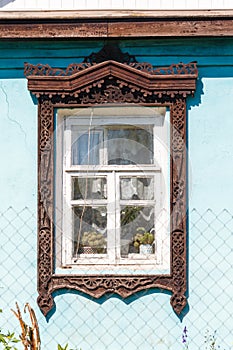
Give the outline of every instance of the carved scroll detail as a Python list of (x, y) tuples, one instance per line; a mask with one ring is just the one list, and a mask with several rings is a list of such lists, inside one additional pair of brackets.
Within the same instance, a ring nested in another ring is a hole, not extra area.
[(60, 68), (53, 68), (49, 65), (47, 64), (45, 65), (41, 64), (33, 65), (29, 63), (25, 63), (25, 65), (24, 72), (25, 76), (32, 76), (30, 75), (39, 76), (69, 76), (76, 73), (81, 71), (91, 66), (91, 64), (89, 63), (73, 63), (71, 64), (64, 70)]
[[(86, 59), (81, 63), (73, 63), (68, 65), (66, 69), (56, 68), (52, 68), (50, 65), (46, 64), (45, 65), (41, 64), (34, 65), (29, 63), (25, 63), (24, 72), (25, 76), (69, 76), (76, 73), (81, 71), (97, 63), (104, 62), (100, 59), (99, 61), (93, 61), (93, 58)], [(173, 64), (168, 67), (164, 67), (154, 68), (151, 64), (147, 63), (142, 63), (134, 62), (130, 63), (130, 58), (127, 59), (127, 55), (125, 60), (121, 60), (122, 63), (140, 71), (148, 73), (154, 75), (174, 75), (181, 74), (179, 75), (192, 74), (197, 74), (196, 62), (192, 62), (187, 64), (181, 63), (177, 64)]]
[[(29, 90), (36, 95), (39, 101), (39, 143), (38, 148), (39, 170), (38, 181), (39, 185), (38, 198), (38, 288), (39, 294), (38, 303), (45, 316), (54, 305), (52, 293), (62, 288), (71, 289), (86, 293), (97, 298), (107, 293), (116, 293), (123, 297), (127, 297), (138, 291), (151, 288), (159, 288), (172, 292), (171, 305), (177, 314), (181, 313), (187, 302), (186, 297), (187, 281), (186, 270), (187, 266), (186, 247), (186, 104), (186, 96), (194, 93), (197, 74), (196, 63), (172, 65), (167, 68), (159, 68), (155, 69), (148, 63), (133, 63), (130, 57), (130, 63), (124, 64), (108, 61), (96, 64), (90, 60), (84, 63), (69, 65), (66, 70), (54, 69), (46, 65), (34, 65), (26, 64), (25, 71), (28, 81)], [(109, 103), (137, 104), (149, 106), (157, 105), (170, 107), (171, 133), (170, 153), (171, 157), (170, 181), (171, 235), (171, 266), (169, 275), (162, 274), (126, 275), (121, 276), (117, 275), (56, 275), (53, 267), (54, 251), (53, 233), (54, 220), (53, 211), (54, 203), (53, 186), (54, 171), (53, 167), (54, 157), (53, 150), (54, 146), (53, 133), (54, 127), (53, 122), (54, 118), (53, 113), (55, 107), (75, 107), (99, 105), (105, 105)]]
[[(138, 85), (126, 82), (122, 79), (117, 79), (114, 77), (106, 77), (106, 78), (99, 80), (94, 83), (86, 85), (74, 92), (66, 93), (52, 92), (45, 94), (44, 92), (36, 93), (36, 96), (42, 100), (51, 100), (54, 106), (62, 104), (69, 105), (90, 105), (112, 103), (128, 103), (141, 104), (170, 103), (176, 99), (183, 98), (192, 93), (192, 91), (182, 90), (178, 90), (170, 91), (165, 89), (158, 91), (147, 88), (143, 88)], [(183, 142), (180, 135), (178, 127), (174, 132), (176, 132), (176, 143), (174, 143), (173, 147), (182, 147)], [(178, 118), (176, 123), (180, 122)]]
[(130, 63), (130, 66), (141, 71), (147, 72), (151, 74), (158, 75), (167, 75), (186, 74), (197, 74), (197, 71), (196, 62), (192, 62), (187, 64), (181, 63), (177, 64), (173, 64), (168, 67), (164, 67), (154, 68), (151, 64), (147, 63)]

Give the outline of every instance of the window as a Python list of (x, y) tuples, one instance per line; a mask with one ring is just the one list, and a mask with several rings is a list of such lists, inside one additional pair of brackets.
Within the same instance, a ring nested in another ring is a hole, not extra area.
[[(107, 58), (109, 51), (105, 48), (85, 59), (83, 63), (69, 65), (66, 70), (52, 68), (47, 65), (36, 65), (26, 64), (25, 71), (28, 81), (28, 88), (38, 99), (38, 290), (38, 304), (45, 316), (54, 307), (53, 292), (64, 289), (80, 291), (97, 298), (107, 293), (115, 293), (125, 298), (144, 289), (157, 288), (171, 293), (171, 304), (175, 312), (180, 314), (187, 304), (186, 205), (186, 97), (193, 94), (196, 88), (197, 70), (195, 62), (174, 64), (169, 67), (155, 68), (146, 63), (139, 63), (129, 54), (119, 54), (120, 49), (113, 51), (116, 57)], [(137, 251), (144, 229), (151, 235), (149, 240), (154, 243), (152, 250), (143, 253)], [(154, 117), (149, 113), (143, 113), (147, 108), (153, 111)], [(167, 116), (169, 120), (169, 130), (165, 129)], [(98, 266), (107, 267), (98, 270)]]
[(60, 241), (61, 263), (57, 256), (57, 264), (77, 266), (104, 265), (113, 266), (133, 266), (134, 270), (141, 270), (141, 265), (169, 272), (169, 207), (168, 203), (169, 191), (168, 169), (169, 165), (169, 114), (165, 107), (123, 107), (119, 106), (72, 109), (58, 109), (57, 116), (58, 131), (56, 143), (62, 147), (57, 149), (57, 160), (56, 177), (62, 176), (63, 190), (62, 196), (59, 196), (61, 186), (57, 186), (58, 193), (56, 197), (61, 199), (56, 204), (58, 211), (57, 216), (62, 213), (61, 219), (62, 225)]

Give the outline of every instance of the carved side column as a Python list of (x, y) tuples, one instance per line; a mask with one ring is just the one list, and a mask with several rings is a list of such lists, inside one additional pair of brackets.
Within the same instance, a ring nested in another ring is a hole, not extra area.
[(173, 294), (171, 298), (171, 304), (177, 314), (180, 314), (183, 309), (187, 304), (187, 300), (185, 295), (187, 288), (186, 259), (186, 180), (186, 102), (185, 98), (179, 98), (172, 104), (171, 123), (171, 185), (171, 263), (172, 268), (171, 272), (173, 283)]
[(44, 101), (39, 104), (38, 137), (39, 146), (38, 149), (38, 223), (38, 290), (39, 294), (38, 299), (38, 303), (44, 315), (52, 308), (54, 303), (50, 292), (49, 291), (49, 286), (51, 282), (51, 278), (53, 271), (53, 205), (53, 137), (54, 125), (53, 106), (50, 101)]

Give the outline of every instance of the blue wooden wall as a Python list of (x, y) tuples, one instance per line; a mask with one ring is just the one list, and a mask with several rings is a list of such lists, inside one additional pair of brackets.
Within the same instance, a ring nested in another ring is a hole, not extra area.
[[(232, 264), (233, 258), (232, 248), (233, 244), (232, 231), (224, 224), (220, 225), (215, 215), (220, 215), (222, 220), (232, 226), (233, 200), (233, 116), (233, 39), (212, 38), (208, 39), (194, 38), (196, 39), (164, 39), (141, 41), (121, 41), (120, 45), (122, 49), (136, 56), (139, 62), (147, 61), (157, 66), (166, 66), (172, 63), (197, 61), (199, 72), (197, 90), (194, 98), (188, 98), (189, 201), (189, 310), (183, 319), (177, 317), (172, 310), (169, 302), (170, 296), (156, 291), (139, 294), (126, 300), (113, 296), (94, 300), (78, 293), (57, 293), (55, 298), (56, 310), (47, 321), (36, 306), (36, 220), (37, 192), (37, 107), (27, 89), (27, 82), (23, 73), (24, 62), (36, 63), (47, 63), (55, 67), (65, 67), (72, 62), (80, 62), (93, 51), (98, 51), (103, 45), (104, 41), (6, 41), (0, 42), (0, 148), (1, 152), (0, 201), (1, 254), (0, 306), (4, 311), (5, 328), (15, 327), (17, 323), (9, 311), (17, 300), (21, 306), (28, 301), (35, 309), (41, 329), (42, 348), (56, 349), (56, 342), (63, 344), (68, 342), (74, 348), (101, 350), (172, 349), (176, 350), (182, 347), (181, 341), (182, 329), (187, 326), (190, 338), (190, 349), (204, 348), (204, 335), (206, 330), (217, 330), (219, 342), (228, 349), (233, 344), (232, 325), (229, 310), (233, 310)], [(229, 213), (225, 221), (221, 213)], [(221, 211), (226, 208), (229, 212)]]

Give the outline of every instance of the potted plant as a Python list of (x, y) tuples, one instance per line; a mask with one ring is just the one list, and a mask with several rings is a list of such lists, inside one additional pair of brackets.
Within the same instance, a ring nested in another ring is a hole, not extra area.
[(153, 252), (154, 234), (151, 232), (152, 230), (150, 232), (146, 231), (144, 227), (140, 227), (138, 228), (137, 229), (137, 233), (135, 234), (134, 241), (134, 246), (140, 254), (152, 254)]
[(102, 234), (94, 231), (87, 231), (89, 232), (84, 232), (81, 239), (81, 245), (80, 249), (82, 253), (87, 254), (96, 254), (94, 253), (102, 254), (106, 252), (106, 240)]

